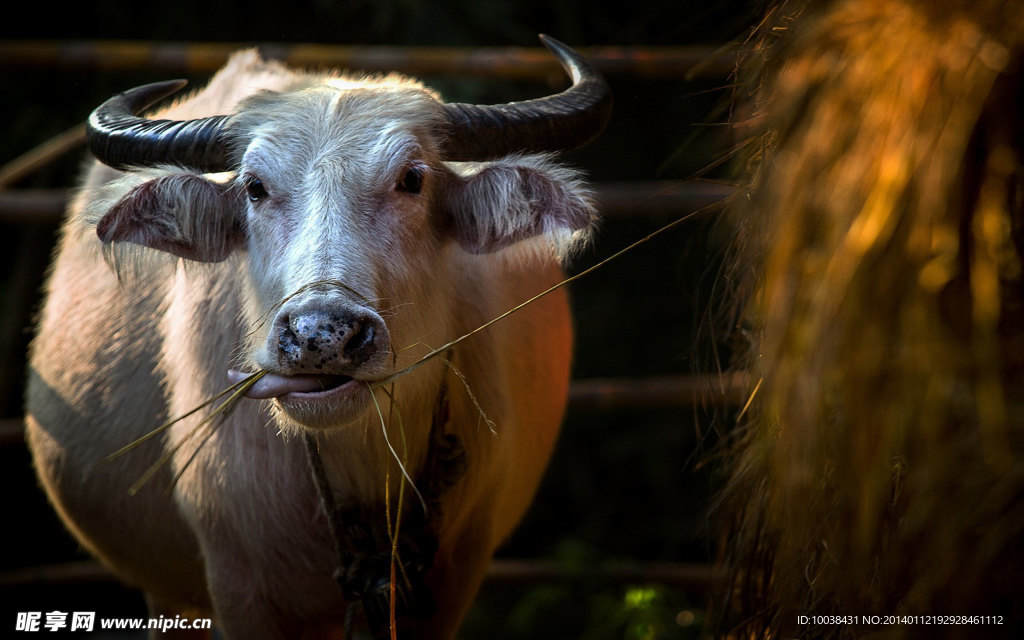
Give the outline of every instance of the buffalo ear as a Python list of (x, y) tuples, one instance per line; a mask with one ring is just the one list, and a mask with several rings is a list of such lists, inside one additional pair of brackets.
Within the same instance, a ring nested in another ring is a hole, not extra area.
[(216, 183), (194, 174), (178, 173), (153, 179), (133, 187), (111, 206), (96, 224), (96, 233), (104, 244), (126, 242), (144, 246), (191, 260), (206, 262), (223, 261), (243, 239), (241, 224), (241, 196), (232, 186)]
[(565, 245), (566, 240), (578, 232), (589, 229), (595, 220), (595, 211), (588, 192), (575, 172), (555, 164), (540, 156), (512, 156), (490, 164), (471, 175), (454, 175), (445, 194), (442, 208), (448, 232), (466, 251), (479, 254), (495, 252), (527, 239), (545, 235), (559, 245)]

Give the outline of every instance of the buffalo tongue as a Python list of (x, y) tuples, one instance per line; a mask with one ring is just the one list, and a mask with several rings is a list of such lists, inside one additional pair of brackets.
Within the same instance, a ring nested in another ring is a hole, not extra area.
[[(246, 393), (247, 397), (255, 399), (266, 399), (275, 398), (294, 392), (313, 392), (324, 391), (338, 386), (352, 379), (347, 376), (333, 375), (304, 374), (288, 376), (271, 373), (267, 373), (256, 382)], [(253, 374), (232, 369), (228, 369), (228, 379), (231, 384), (236, 384)]]

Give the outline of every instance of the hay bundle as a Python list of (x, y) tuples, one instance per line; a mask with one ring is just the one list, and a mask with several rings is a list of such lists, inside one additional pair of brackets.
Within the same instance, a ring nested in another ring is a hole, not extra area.
[[(758, 335), (750, 368), (762, 382), (735, 450), (726, 511), (732, 516), (724, 547), (735, 580), (725, 609), (727, 633), (739, 637), (856, 637), (879, 631), (881, 637), (1011, 637), (1024, 629), (1024, 275), (1024, 3), (986, 0), (842, 0), (806, 9), (787, 34), (758, 97), (769, 147), (750, 197), (734, 208), (750, 232), (749, 253), (739, 259), (759, 280), (746, 318)], [(798, 624), (798, 615), (1003, 615), (1001, 626), (898, 624), (866, 626)]]

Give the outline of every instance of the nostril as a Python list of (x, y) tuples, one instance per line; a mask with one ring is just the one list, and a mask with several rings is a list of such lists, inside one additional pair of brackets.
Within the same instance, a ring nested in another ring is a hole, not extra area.
[(278, 347), (280, 352), (288, 358), (294, 360), (301, 358), (302, 352), (302, 348), (298, 337), (289, 324), (285, 323), (278, 336)]
[(322, 320), (315, 315), (309, 314), (297, 314), (287, 318), (286, 325), (295, 335), (303, 337), (313, 336), (321, 331)]
[(365, 321), (357, 323), (357, 329), (351, 335), (345, 344), (343, 350), (345, 357), (349, 358), (366, 350), (373, 343), (374, 335), (374, 329), (371, 322)]

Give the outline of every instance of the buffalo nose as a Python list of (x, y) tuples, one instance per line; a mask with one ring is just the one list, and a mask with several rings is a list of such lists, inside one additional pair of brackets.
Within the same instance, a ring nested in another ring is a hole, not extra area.
[(369, 312), (308, 309), (283, 314), (278, 317), (278, 349), (284, 364), (296, 371), (335, 373), (352, 373), (382, 349), (382, 340), (388, 335), (382, 321), (375, 313)]

